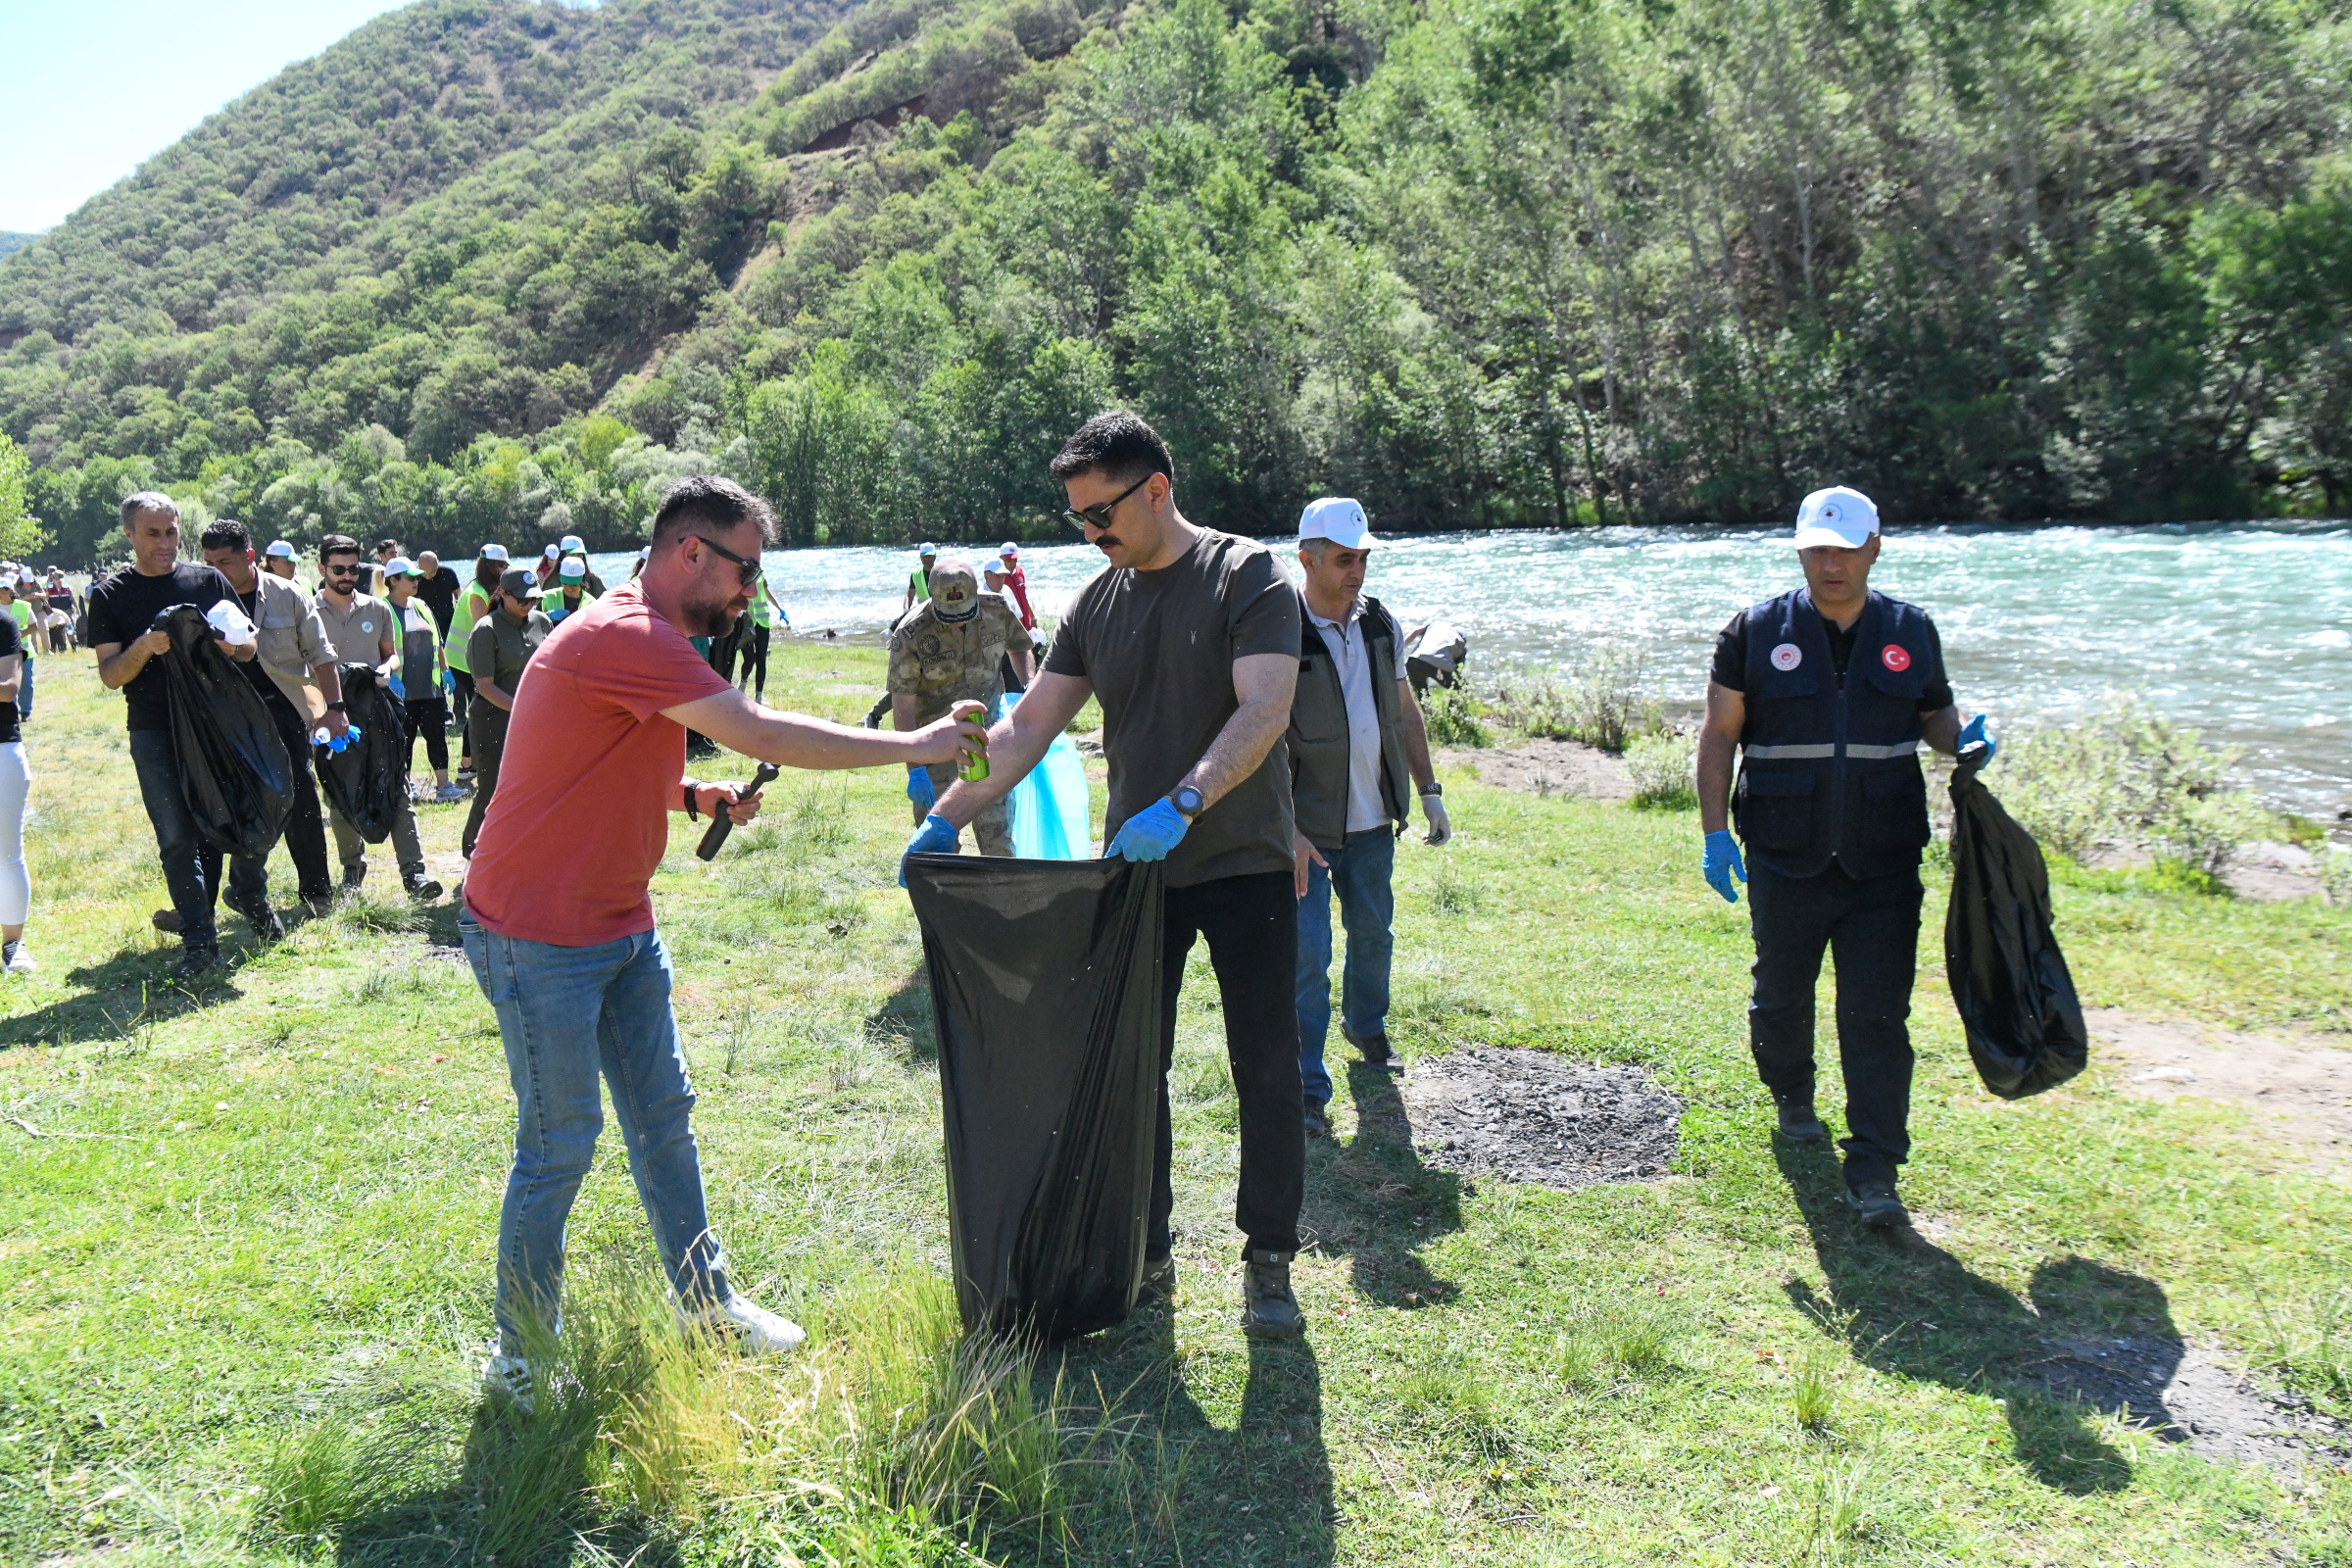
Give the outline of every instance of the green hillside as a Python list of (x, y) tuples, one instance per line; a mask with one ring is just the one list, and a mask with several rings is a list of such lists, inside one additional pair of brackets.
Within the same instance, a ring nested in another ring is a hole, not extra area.
[(29, 245), (38, 236), (34, 234), (15, 231), (0, 231), (0, 258), (4, 258)]
[(1817, 482), (1860, 483), (1897, 518), (2341, 514), (2352, 500), (2352, 23), (2323, 0), (1154, 0), (1120, 11), (1062, 0), (876, 0), (825, 32), (815, 13), (724, 0), (617, 0), (592, 11), (451, 1), (397, 12), (242, 101), (0, 269), (0, 425), (37, 464), (36, 502), (70, 557), (92, 549), (121, 491), (146, 479), (298, 539), (330, 528), (458, 545), (570, 526), (610, 544), (634, 538), (653, 487), (684, 468), (719, 466), (767, 492), (800, 541), (998, 536), (1051, 527), (1043, 461), (1071, 422), (1111, 400), (1137, 405), (1171, 436), (1189, 508), (1229, 527), (1277, 530), (1317, 491), (1358, 493), (1387, 528), (1774, 517)]

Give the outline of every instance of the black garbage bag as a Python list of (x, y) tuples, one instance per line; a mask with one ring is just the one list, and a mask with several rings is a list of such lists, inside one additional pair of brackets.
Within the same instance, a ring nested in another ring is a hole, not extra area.
[(1954, 811), (1951, 847), (1953, 877), (1944, 934), (1947, 979), (1977, 1071), (1988, 1090), (2005, 1099), (2020, 1099), (2065, 1082), (2083, 1070), (2087, 1059), (2086, 1028), (2071, 974), (2055, 937), (2045, 862), (2034, 839), (2011, 818), (1979, 778), (1984, 752), (1973, 746), (1964, 752), (1950, 786)]
[(906, 883), (921, 926), (937, 1026), (955, 1270), (965, 1328), (1055, 1341), (1112, 1326), (1131, 1311), (1140, 1280), (1152, 1183), (1161, 1008), (1162, 867), (1117, 859), (1059, 861), (914, 855), (906, 859)]
[(163, 666), (174, 759), (182, 795), (204, 840), (229, 856), (264, 855), (276, 843), (292, 806), (294, 781), (291, 760), (264, 703), (245, 676), (216, 645), (216, 635), (202, 611), (184, 604), (159, 613), (151, 628), (168, 633), (172, 650)]
[(360, 730), (360, 738), (338, 754), (321, 749), (317, 754), (318, 770), (335, 808), (367, 843), (382, 843), (389, 836), (408, 789), (409, 743), (404, 731), (402, 706), (386, 691), (374, 666), (345, 662), (337, 666), (347, 720)]

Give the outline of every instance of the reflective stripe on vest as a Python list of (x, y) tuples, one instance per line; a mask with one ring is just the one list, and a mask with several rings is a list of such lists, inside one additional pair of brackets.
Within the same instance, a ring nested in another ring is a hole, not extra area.
[[(1760, 760), (1820, 760), (1834, 758), (1839, 749), (1834, 744), (1791, 744), (1773, 746), (1748, 746), (1742, 748), (1744, 757)], [(1849, 744), (1843, 749), (1848, 757), (1863, 760), (1886, 760), (1916, 755), (1920, 744), (1916, 741), (1888, 745)]]

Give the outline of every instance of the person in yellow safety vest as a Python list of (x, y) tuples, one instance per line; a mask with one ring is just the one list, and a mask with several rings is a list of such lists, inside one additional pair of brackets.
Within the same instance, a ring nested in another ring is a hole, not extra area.
[(422, 577), (416, 564), (407, 557), (395, 557), (382, 566), (399, 645), (397, 672), (391, 689), (404, 705), (408, 742), (403, 775), (413, 766), (415, 741), (421, 736), (435, 776), (437, 804), (448, 804), (465, 798), (465, 788), (451, 780), (447, 743), (448, 708), (443, 696), (444, 648), (436, 619), (416, 592)]
[(470, 722), (475, 687), (468, 652), (471, 628), (476, 620), (490, 610), (503, 572), (509, 567), (510, 556), (505, 546), (486, 542), (477, 553), (471, 580), (462, 589), (455, 605), (445, 652), (455, 690), (454, 706), (460, 749), (457, 776), (460, 783), (466, 782), (475, 770)]
[(569, 614), (595, 602), (598, 596), (586, 586), (587, 564), (583, 556), (571, 555), (564, 558), (558, 566), (557, 581), (561, 587), (551, 587), (546, 593), (540, 608), (552, 623), (560, 623)]
[(763, 571), (755, 580), (752, 602), (748, 613), (752, 628), (742, 650), (743, 665), (737, 685), (752, 684), (756, 700), (763, 701), (768, 653), (774, 627), (779, 621), (790, 630), (789, 615), (775, 597)]
[(902, 617), (919, 602), (927, 601), (929, 597), (929, 581), (938, 552), (937, 544), (926, 542), (918, 547), (918, 566), (910, 572), (908, 585), (902, 608)]

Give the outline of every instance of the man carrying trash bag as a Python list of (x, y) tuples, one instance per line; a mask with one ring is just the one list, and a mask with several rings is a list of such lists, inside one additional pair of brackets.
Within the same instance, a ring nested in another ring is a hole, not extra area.
[(908, 854), (955, 854), (960, 829), (1020, 783), (1092, 694), (1101, 701), (1109, 776), (1108, 855), (1165, 862), (1161, 1030), (1152, 1194), (1145, 1233), (1144, 1292), (1165, 1298), (1176, 1288), (1170, 1227), (1172, 1136), (1166, 1085), (1185, 957), (1204, 936), (1217, 981), (1239, 1111), (1241, 1152), (1235, 1222), (1246, 1236), (1242, 1328), (1254, 1339), (1296, 1339), (1304, 1327), (1290, 1282), (1303, 1184), (1304, 1141), (1294, 992), (1298, 923), (1289, 763), (1285, 741), (1302, 636), (1298, 597), (1269, 551), (1250, 540), (1194, 524), (1177, 509), (1166, 444), (1131, 412), (1098, 415), (1073, 434), (1051, 466), (1071, 503), (1065, 515), (1107, 560), (1069, 606), (1035, 684), (990, 735), (988, 777), (950, 788), (908, 845)]
[[(1844, 1168), (1848, 1199), (1867, 1227), (1892, 1231), (1910, 1223), (1895, 1179), (1908, 1153), (1908, 1100), (1914, 1060), (1907, 1030), (1923, 893), (1917, 867), (1931, 833), (1918, 751), (1922, 742), (1948, 756), (1977, 741), (1994, 750), (1981, 714), (1961, 728), (1935, 623), (1917, 607), (1869, 591), (1867, 578), (1883, 545), (1876, 506), (1860, 492), (1838, 486), (1805, 497), (1792, 537), (1806, 584), (1737, 614), (1717, 639), (1696, 763), (1705, 878), (1727, 901), (1738, 902), (1734, 878), (1749, 879), (1755, 958), (1749, 1014), (1751, 1053), (1777, 1106), (1779, 1133), (1797, 1144), (1821, 1143), (1829, 1134), (1815, 1111), (1814, 997), (1824, 950), (1836, 956), (1838, 1036), (1847, 1098)], [(1741, 753), (1735, 801), (1733, 750)], [(1740, 843), (1726, 829), (1729, 803)]]

